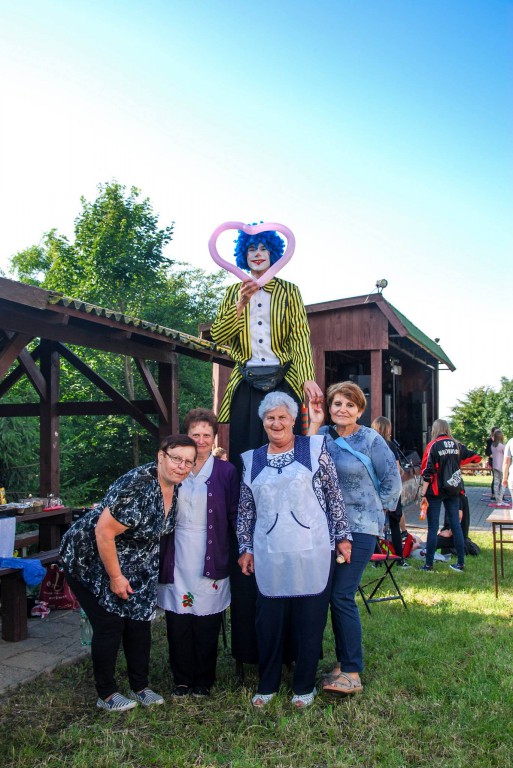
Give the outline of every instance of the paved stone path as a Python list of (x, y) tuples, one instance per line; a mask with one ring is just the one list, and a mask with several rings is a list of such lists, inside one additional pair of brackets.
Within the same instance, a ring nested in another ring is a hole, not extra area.
[[(57, 667), (77, 661), (89, 654), (89, 648), (80, 645), (80, 611), (53, 611), (47, 619), (29, 619), (29, 636), (26, 640), (16, 643), (7, 642), (0, 639), (0, 695), (24, 683), (33, 680), (42, 674), (54, 671)], [(467, 491), (471, 513), (471, 531), (490, 531), (492, 527), (485, 522), (487, 516), (493, 511), (483, 497), (490, 494), (486, 488), (470, 487)], [(427, 530), (427, 522), (419, 520), (418, 504), (410, 504), (405, 510), (408, 529), (421, 534)]]

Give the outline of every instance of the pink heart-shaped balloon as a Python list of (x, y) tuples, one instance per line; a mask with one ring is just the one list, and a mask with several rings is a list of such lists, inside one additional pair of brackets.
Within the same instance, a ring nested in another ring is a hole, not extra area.
[(268, 231), (277, 231), (284, 235), (287, 239), (287, 243), (285, 251), (281, 257), (260, 277), (256, 280), (257, 284), (261, 287), (271, 280), (290, 260), (295, 250), (295, 238), (290, 229), (285, 226), (278, 223), (265, 222), (257, 225), (248, 225), (241, 222), (232, 221), (223, 223), (216, 228), (210, 237), (208, 245), (210, 254), (215, 263), (222, 268), (230, 272), (243, 281), (248, 280), (248, 274), (243, 271), (237, 266), (226, 261), (220, 256), (217, 250), (217, 240), (220, 234), (225, 231), (230, 229), (241, 230), (249, 235), (253, 235)]

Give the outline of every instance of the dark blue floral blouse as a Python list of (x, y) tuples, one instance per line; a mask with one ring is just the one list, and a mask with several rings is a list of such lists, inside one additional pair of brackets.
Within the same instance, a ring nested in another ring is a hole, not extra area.
[[(152, 618), (156, 608), (160, 537), (174, 530), (176, 517), (177, 489), (167, 517), (165, 519), (163, 499), (157, 475), (157, 465), (155, 462), (135, 468), (114, 482), (98, 506), (74, 523), (62, 538), (61, 555), (69, 573), (97, 597), (99, 605), (110, 612), (136, 620), (148, 620)], [(95, 535), (95, 528), (100, 514), (107, 506), (113, 517), (128, 529), (115, 538), (121, 572), (129, 581), (134, 593), (125, 601), (110, 591), (110, 579), (99, 556)]]

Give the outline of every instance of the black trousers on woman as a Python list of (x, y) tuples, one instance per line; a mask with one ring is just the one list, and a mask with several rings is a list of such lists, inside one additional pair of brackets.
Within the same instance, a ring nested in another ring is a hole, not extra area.
[(179, 614), (166, 610), (167, 639), (168, 637), (170, 666), (176, 686), (201, 687), (209, 688), (215, 683), (218, 642), (222, 619), (222, 612), (204, 616)]
[(96, 597), (78, 581), (70, 576), (65, 567), (66, 579), (90, 622), (93, 632), (91, 646), (91, 655), (96, 689), (100, 698), (105, 699), (119, 690), (115, 677), (116, 662), (121, 642), (126, 657), (128, 678), (132, 690), (138, 692), (148, 686), (149, 665), (151, 645), (151, 621), (132, 620), (107, 611), (99, 605)]
[[(238, 564), (239, 553), (236, 539), (233, 535), (230, 549), (231, 569), (230, 579), (231, 593), (230, 619), (231, 631), (231, 654), (238, 662), (254, 664), (258, 663), (258, 651), (255, 624), (257, 590), (254, 573), (248, 576), (243, 574)], [(262, 421), (258, 416), (258, 408), (267, 393), (251, 387), (243, 380), (235, 390), (232, 400), (230, 412), (230, 428), (229, 461), (236, 466), (240, 478), (242, 474), (242, 462), (240, 456), (243, 452), (258, 448), (268, 442)], [(292, 397), (300, 405), (298, 397), (287, 382), (283, 380), (273, 391), (284, 392)], [(294, 428), (294, 434), (301, 434), (301, 413), (299, 409)]]
[(290, 642), (295, 662), (292, 687), (294, 694), (302, 695), (312, 692), (315, 686), (317, 668), (322, 649), (322, 642), (330, 599), (335, 558), (333, 553), (328, 581), (322, 593), (312, 596), (273, 598), (265, 597), (259, 591), (257, 601), (256, 632), (257, 630), (259, 657), (259, 675), (258, 693), (265, 694), (277, 692), (280, 686), (284, 647), (287, 635), (290, 631)]

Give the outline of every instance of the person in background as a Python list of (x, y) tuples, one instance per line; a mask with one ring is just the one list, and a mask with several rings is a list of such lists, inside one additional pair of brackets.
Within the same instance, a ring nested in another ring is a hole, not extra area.
[(243, 455), (244, 471), (238, 517), (239, 563), (245, 577), (254, 572), (258, 587), (256, 626), (259, 654), (259, 685), (252, 702), (255, 707), (263, 707), (275, 696), (280, 684), (285, 639), (289, 631), (294, 661), (292, 704), (299, 709), (311, 705), (316, 694), (315, 679), (329, 603), (333, 570), (346, 566), (335, 565), (335, 549), (341, 561), (351, 562), (351, 536), (334, 465), (327, 451), (324, 438), (297, 436), (292, 431), (298, 409), (297, 403), (285, 393), (275, 392), (264, 397), (259, 410), (268, 438), (268, 444)]
[(177, 509), (175, 530), (161, 540), (158, 606), (165, 609), (170, 663), (175, 683), (174, 698), (191, 694), (197, 697), (208, 696), (216, 676), (217, 648), (223, 613), (230, 603), (229, 560), (229, 529), (235, 534), (240, 486), (235, 466), (212, 456), (212, 448), (218, 429), (217, 418), (211, 410), (198, 408), (189, 411), (184, 420), (184, 430), (197, 446), (196, 464), (181, 485)]
[[(75, 522), (63, 536), (60, 551), (67, 580), (92, 626), (91, 654), (96, 687), (98, 694), (97, 707), (114, 712), (132, 709), (139, 703), (145, 707), (164, 704), (163, 697), (148, 688), (148, 680), (151, 639), (151, 623), (156, 611), (160, 537), (174, 530), (178, 487), (188, 475), (195, 463), (197, 451), (195, 441), (184, 435), (171, 435), (160, 442), (156, 461), (136, 468), (115, 481), (99, 505)], [(122, 641), (131, 689), (128, 698), (119, 692), (115, 676), (116, 659)]]
[[(399, 496), (397, 506), (394, 510), (390, 509), (384, 511), (387, 511), (392, 543), (395, 552), (401, 559), (401, 567), (405, 568), (409, 567), (408, 563), (403, 559), (403, 542), (400, 525), (403, 516), (401, 496)], [(399, 474), (401, 474), (401, 467), (397, 448), (391, 439), (392, 435), (392, 426), (391, 422), (387, 417), (379, 416), (371, 423), (371, 428), (375, 430), (383, 437), (394, 456)]]
[(511, 467), (513, 456), (513, 437), (505, 444), (504, 455), (504, 460), (502, 470), (502, 485), (504, 489), (508, 487), (512, 498), (512, 506), (513, 504), (513, 470), (512, 472)]
[(361, 388), (350, 380), (330, 385), (327, 391), (327, 405), (329, 410), (330, 426), (324, 426), (324, 413), (321, 405), (312, 402), (309, 407), (310, 423), (309, 433), (325, 435), (327, 449), (335, 465), (340, 489), (344, 500), (352, 541), (351, 559), (335, 568), (331, 597), (331, 614), (336, 646), (337, 663), (323, 682), (323, 691), (340, 695), (354, 694), (363, 691), (360, 675), (363, 670), (363, 653), (361, 621), (355, 597), (363, 572), (375, 549), (377, 537), (381, 535), (385, 520), (384, 509), (395, 509), (401, 492), (402, 484), (395, 460), (384, 439), (376, 431), (357, 423), (366, 408), (366, 398)]
[(492, 445), (495, 431), (499, 427), (492, 427), (491, 429), (490, 436), (486, 439), (485, 448), (485, 454), (488, 459), (488, 468), (492, 471), (491, 492), (491, 501), (496, 501), (495, 492), (495, 480), (493, 474), (493, 468)]
[[(252, 236), (240, 230), (234, 251), (237, 267), (250, 273), (247, 280), (228, 287), (211, 328), (211, 335), (214, 343), (228, 345), (235, 363), (218, 414), (219, 423), (230, 423), (229, 459), (236, 467), (240, 478), (242, 473), (241, 453), (259, 447), (268, 440), (258, 413), (259, 406), (268, 392), (285, 392), (300, 406), (304, 397), (322, 402), (322, 392), (315, 381), (309, 326), (303, 301), (297, 286), (278, 277), (271, 278), (262, 288), (256, 282), (283, 256), (285, 241), (274, 231), (266, 231)], [(259, 662), (255, 629), (256, 587), (254, 576), (243, 578), (237, 563), (237, 548), (234, 540), (232, 554), (231, 650), (236, 662), (238, 676), (243, 679), (243, 664)], [(297, 417), (294, 426), (294, 434), (301, 434), (301, 418)]]
[(494, 432), (493, 441), (491, 446), (493, 467), (494, 491), (495, 500), (498, 507), (509, 507), (509, 503), (503, 501), (505, 488), (502, 484), (504, 457), (505, 450), (503, 433), (500, 429), (496, 428)]
[(458, 562), (449, 566), (454, 572), (463, 572), (465, 568), (465, 551), (464, 538), (460, 520), (460, 496), (464, 491), (461, 474), (461, 466), (468, 463), (478, 463), (482, 458), (453, 438), (448, 422), (442, 419), (438, 419), (433, 422), (430, 443), (426, 446), (421, 465), (421, 473), (423, 478), (421, 508), (427, 512), (428, 530), (426, 553), (426, 564), (420, 569), (429, 572), (434, 570), (433, 564), (437, 541), (437, 534), (442, 503), (444, 507), (446, 523), (452, 531)]
[(220, 446), (213, 449), (212, 453), (214, 457), (219, 459), (223, 461), (228, 461), (228, 459), (227, 450)]

